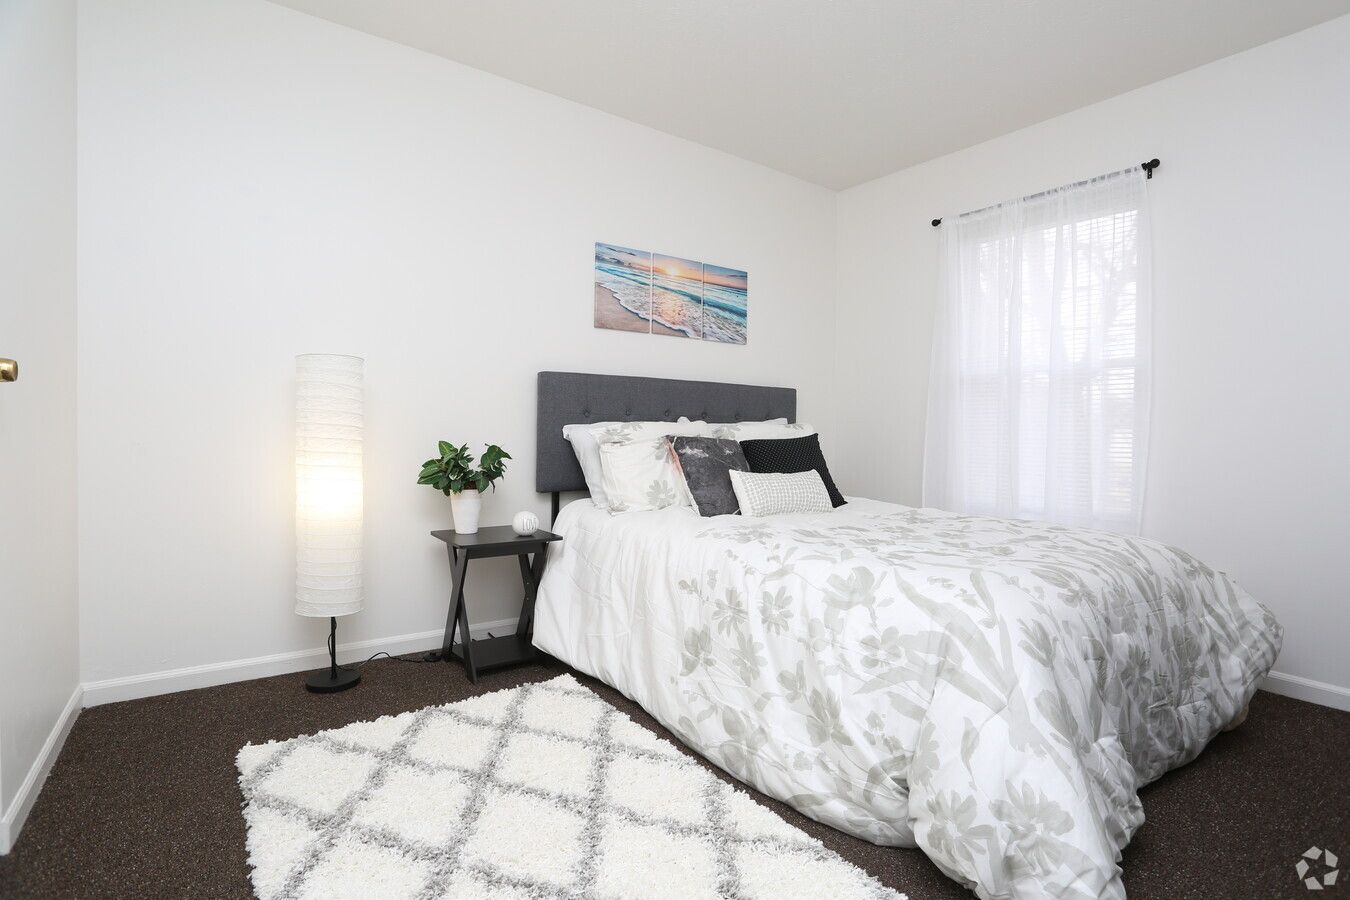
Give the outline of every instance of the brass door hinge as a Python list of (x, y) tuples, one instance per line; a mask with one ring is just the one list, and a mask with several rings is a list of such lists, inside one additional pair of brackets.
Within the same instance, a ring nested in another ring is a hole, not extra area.
[(5, 358), (0, 358), (0, 383), (15, 382), (18, 378), (19, 370), (17, 361)]

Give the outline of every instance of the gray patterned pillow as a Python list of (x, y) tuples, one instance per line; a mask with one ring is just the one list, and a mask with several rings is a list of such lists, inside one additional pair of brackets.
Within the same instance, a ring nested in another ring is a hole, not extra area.
[(749, 470), (738, 441), (708, 437), (671, 436), (669, 440), (689, 495), (700, 515), (704, 517), (737, 513), (739, 507), (728, 472)]

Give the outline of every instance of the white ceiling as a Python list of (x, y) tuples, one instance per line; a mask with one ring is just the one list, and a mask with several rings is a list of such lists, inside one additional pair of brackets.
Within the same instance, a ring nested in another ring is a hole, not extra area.
[(838, 190), (1135, 88), (1350, 12), (1350, 0), (569, 0), (273, 0), (285, 6), (460, 62)]

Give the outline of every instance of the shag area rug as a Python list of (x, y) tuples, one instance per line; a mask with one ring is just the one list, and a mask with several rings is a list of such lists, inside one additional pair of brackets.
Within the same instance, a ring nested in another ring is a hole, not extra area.
[(566, 675), (551, 680), (283, 741), (242, 747), (237, 756), (254, 892), (261, 898), (443, 898), (624, 897), (903, 898), (753, 800), (748, 794), (724, 783)]

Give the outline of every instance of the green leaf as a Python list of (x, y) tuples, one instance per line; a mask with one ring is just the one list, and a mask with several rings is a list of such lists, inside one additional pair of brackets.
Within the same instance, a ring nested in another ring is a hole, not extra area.
[(418, 478), (418, 484), (429, 484), (448, 495), (473, 487), (482, 492), (495, 487), (495, 482), (503, 477), (505, 472), (505, 461), (511, 459), (511, 455), (495, 444), (486, 444), (479, 466), (475, 467), (475, 460), (467, 444), (455, 445), (447, 441), (438, 441), (439, 458), (430, 459), (423, 463)]

